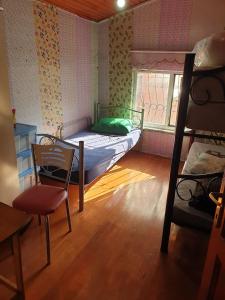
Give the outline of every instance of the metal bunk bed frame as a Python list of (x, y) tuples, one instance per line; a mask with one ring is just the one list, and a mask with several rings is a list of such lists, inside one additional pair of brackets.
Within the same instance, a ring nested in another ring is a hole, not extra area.
[[(177, 186), (177, 179), (180, 178), (186, 179), (185, 178), (194, 180), (204, 178), (212, 178), (217, 176), (222, 178), (222, 173), (215, 173), (204, 175), (197, 176), (193, 175), (178, 175), (182, 146), (184, 136), (190, 137), (192, 141), (196, 138), (205, 139), (212, 139), (216, 141), (225, 141), (225, 137), (218, 135), (202, 134), (196, 133), (195, 129), (191, 129), (191, 131), (187, 132), (185, 130), (186, 122), (189, 100), (189, 94), (195, 104), (199, 105), (203, 105), (210, 101), (210, 92), (206, 90), (207, 97), (204, 101), (200, 101), (195, 99), (192, 91), (196, 81), (200, 80), (205, 77), (212, 77), (217, 80), (223, 90), (224, 99), (213, 103), (222, 103), (222, 100), (225, 105), (225, 83), (215, 74), (225, 71), (225, 67), (215, 68), (217, 69), (193, 71), (194, 65), (195, 53), (190, 53), (185, 55), (184, 71), (180, 100), (175, 136), (175, 140), (172, 159), (168, 191), (163, 230), (161, 245), (161, 252), (167, 253), (170, 234), (171, 224), (173, 220), (173, 211), (175, 194)], [(197, 76), (199, 78), (194, 82), (192, 82), (193, 77)], [(225, 127), (224, 130), (225, 133)]]

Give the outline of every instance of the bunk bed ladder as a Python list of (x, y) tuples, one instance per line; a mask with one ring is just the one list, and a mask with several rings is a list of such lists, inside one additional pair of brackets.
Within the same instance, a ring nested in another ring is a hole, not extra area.
[(175, 140), (172, 159), (169, 185), (167, 199), (165, 214), (162, 239), (161, 244), (161, 252), (168, 253), (168, 245), (170, 233), (170, 229), (172, 220), (173, 212), (174, 199), (176, 187), (178, 173), (183, 140), (185, 127), (186, 118), (189, 99), (189, 95), (192, 79), (192, 75), (193, 71), (195, 54), (194, 53), (186, 54), (184, 67), (184, 71), (180, 101), (178, 114), (177, 121), (178, 126), (176, 127)]

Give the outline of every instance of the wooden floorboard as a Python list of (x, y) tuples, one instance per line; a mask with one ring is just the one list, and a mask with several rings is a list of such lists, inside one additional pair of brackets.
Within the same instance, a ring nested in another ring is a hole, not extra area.
[[(77, 214), (77, 190), (72, 186), (71, 191), (72, 224), (73, 228), (72, 233), (67, 234), (67, 227), (65, 209), (64, 204), (50, 219), (51, 227), (52, 265), (45, 268), (46, 258), (44, 228), (39, 226), (36, 219), (22, 237), (22, 253), (26, 295), (26, 300), (59, 300), (63, 299), (70, 300), (146, 300), (194, 300), (198, 289), (208, 241), (208, 236), (202, 232), (173, 225), (168, 255), (162, 255), (159, 250), (160, 246), (170, 164), (170, 160), (131, 151), (126, 157), (88, 189), (86, 194), (85, 211)], [(0, 262), (0, 272), (13, 280), (13, 265), (12, 256), (7, 256), (4, 251), (4, 260)], [(0, 300), (8, 299), (14, 295), (0, 284)]]

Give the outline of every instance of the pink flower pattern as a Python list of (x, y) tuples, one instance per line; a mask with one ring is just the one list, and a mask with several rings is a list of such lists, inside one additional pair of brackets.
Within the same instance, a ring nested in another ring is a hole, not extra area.
[(63, 120), (63, 111), (61, 90), (60, 67), (60, 58), (59, 35), (59, 30), (57, 9), (51, 5), (44, 5), (35, 1), (33, 7), (35, 22), (35, 32), (36, 44), (39, 68), (40, 97), (44, 131), (45, 129), (47, 133), (55, 134), (58, 126), (62, 124)]
[[(132, 40), (133, 32), (132, 22), (133, 12), (122, 13), (110, 19), (109, 30), (109, 97), (110, 101), (109, 104), (118, 106), (129, 107), (131, 106), (132, 76), (131, 56), (130, 52), (132, 44)], [(117, 110), (115, 113), (122, 116), (124, 110)]]

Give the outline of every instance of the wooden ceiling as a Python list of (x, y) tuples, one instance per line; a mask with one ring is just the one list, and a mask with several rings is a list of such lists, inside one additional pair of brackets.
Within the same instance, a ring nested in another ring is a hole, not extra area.
[[(97, 22), (108, 18), (114, 15), (120, 11), (116, 6), (116, 0), (42, 0), (45, 2), (49, 2), (47, 3), (53, 4), (63, 9), (73, 13), (80, 16), (81, 17)], [(123, 9), (128, 9), (138, 5), (144, 2), (149, 1), (147, 0), (127, 0), (127, 3), (125, 8)]]

